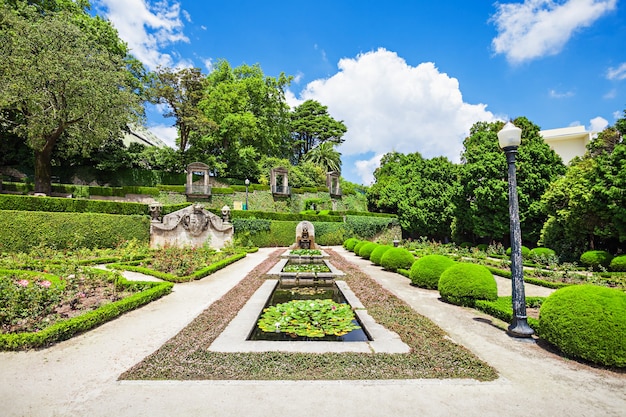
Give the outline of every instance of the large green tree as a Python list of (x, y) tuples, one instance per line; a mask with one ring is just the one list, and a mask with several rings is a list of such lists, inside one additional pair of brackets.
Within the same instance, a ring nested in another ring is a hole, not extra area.
[(344, 142), (343, 135), (347, 132), (347, 128), (343, 122), (335, 120), (328, 112), (327, 107), (314, 100), (307, 100), (295, 108), (291, 114), (291, 137), (293, 154), (292, 159), (294, 163), (298, 162), (310, 151), (321, 144), (326, 142), (330, 142), (336, 145), (340, 144)]
[(457, 167), (446, 158), (440, 157), (425, 160), (418, 152), (406, 155), (393, 152), (387, 154), (382, 158), (380, 167), (376, 169), (374, 174), (376, 181), (367, 191), (368, 204), (371, 210), (398, 214), (399, 221), (403, 231), (411, 237), (425, 237), (442, 241), (451, 236), (452, 208), (451, 202), (457, 189), (456, 176)]
[[(502, 122), (487, 123), (479, 122), (471, 128), (469, 137), (465, 139), (461, 166), (459, 172), (460, 187), (455, 202), (454, 232), (456, 240), (490, 241), (509, 242), (509, 224), (507, 166), (504, 153), (499, 147), (497, 133), (503, 126)], [(540, 199), (551, 182), (565, 173), (565, 168), (559, 156), (547, 145), (539, 134), (540, 128), (524, 117), (519, 117), (512, 122), (522, 130), (522, 139), (516, 159), (520, 221), (523, 241), (532, 246), (536, 245), (546, 216), (541, 209)]]
[(125, 61), (124, 45), (118, 40), (119, 51), (112, 51), (111, 39), (98, 39), (97, 34), (105, 33), (100, 19), (90, 28), (85, 16), (78, 17), (71, 12), (63, 11), (42, 13), (37, 7), (20, 5), (18, 12), (4, 2), (0, 8), (0, 37), (4, 40), (0, 45), (0, 108), (7, 110), (14, 117), (1, 121), (10, 126), (10, 130), (22, 138), (35, 153), (35, 191), (49, 194), (51, 190), (51, 157), (53, 151), (61, 141), (67, 153), (86, 153), (110, 139), (118, 137), (121, 131), (140, 111), (137, 87)]
[(542, 243), (556, 250), (566, 260), (578, 260), (579, 254), (588, 249), (604, 249), (616, 252), (626, 241), (626, 145), (623, 140), (626, 130), (626, 116), (618, 121), (614, 127), (610, 127), (601, 132), (589, 145), (584, 157), (574, 161), (565, 176), (554, 182), (544, 195), (542, 201), (544, 210), (549, 216), (542, 231)]
[(258, 162), (262, 156), (272, 156), (281, 157), (285, 155), (287, 147), (289, 113), (285, 97), (285, 90), (292, 78), (282, 74), (275, 78), (264, 75), (259, 65), (250, 66), (244, 65), (233, 69), (227, 61), (223, 60), (217, 63), (213, 71), (207, 76), (202, 100), (199, 104), (199, 108), (210, 125), (209, 133), (191, 141), (190, 152), (199, 159), (216, 166), (229, 176), (243, 179), (257, 177), (259, 172)]

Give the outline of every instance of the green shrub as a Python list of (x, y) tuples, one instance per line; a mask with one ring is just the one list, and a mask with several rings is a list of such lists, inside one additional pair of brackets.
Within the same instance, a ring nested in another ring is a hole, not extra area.
[(361, 247), (369, 242), (365, 240), (364, 241), (360, 241), (354, 246), (353, 251), (354, 253), (358, 255)]
[(553, 250), (548, 248), (542, 247), (538, 247), (532, 249), (529, 254), (531, 258), (536, 259), (547, 258), (556, 256), (556, 252)]
[(363, 239), (370, 239), (387, 228), (398, 224), (398, 220), (396, 218), (384, 217), (360, 216), (346, 215), (346, 226), (352, 231), (353, 235), (357, 236)]
[(626, 255), (615, 256), (611, 261), (610, 266), (609, 266), (611, 271), (626, 272)]
[(462, 242), (459, 246), (462, 248), (469, 248), (473, 247), (473, 244), (470, 242)]
[(482, 251), (487, 251), (488, 247), (488, 245), (486, 244), (479, 244), (475, 247), (478, 249)]
[(348, 251), (353, 251), (354, 247), (358, 242), (359, 244), (359, 240), (355, 238), (350, 238), (346, 240), (343, 245), (345, 249), (350, 250)]
[(388, 245), (380, 245), (374, 249), (370, 255), (370, 261), (376, 265), (381, 265), (382, 259), (383, 256), (385, 252), (392, 248), (392, 246)]
[[(496, 301), (480, 300), (476, 300), (474, 308), (484, 312), (507, 323), (511, 323), (513, 318), (512, 297), (510, 296), (503, 297), (498, 297)], [(535, 308), (540, 307), (545, 298), (546, 297), (525, 297), (526, 303), (526, 307), (529, 308), (533, 307)], [(538, 334), (539, 324), (537, 319), (532, 317), (528, 317), (527, 322), (531, 328), (535, 330)]]
[(369, 260), (371, 255), (371, 254), (375, 248), (379, 246), (377, 243), (372, 242), (368, 242), (361, 247), (358, 254), (363, 258)]
[(541, 337), (558, 348), (566, 354), (606, 366), (626, 367), (626, 293), (620, 290), (591, 285), (576, 285), (557, 290), (547, 298), (541, 306), (539, 322)]
[(591, 267), (595, 270), (605, 269), (609, 267), (611, 262), (613, 258), (609, 252), (601, 250), (591, 250), (583, 253), (580, 257), (580, 263), (588, 267)]
[(141, 243), (149, 243), (149, 236), (150, 220), (148, 216), (129, 216), (94, 213), (65, 213), (17, 211), (0, 211), (0, 252), (27, 252), (35, 246), (42, 245), (57, 249), (78, 248), (113, 248), (125, 241), (136, 239)]
[(413, 284), (419, 287), (430, 289), (437, 289), (439, 279), (442, 273), (448, 268), (455, 264), (455, 261), (444, 255), (433, 254), (431, 255), (427, 255), (414, 262), (410, 270), (409, 278), (410, 278)]
[(346, 233), (345, 225), (343, 223), (333, 222), (313, 222), (315, 229), (315, 240), (317, 244), (325, 246), (331, 246), (340, 245), (344, 242)]
[(473, 307), (476, 300), (497, 300), (497, 285), (493, 276), (489, 270), (482, 265), (466, 263), (458, 263), (446, 269), (442, 274), (438, 283), (438, 288), (441, 296), (444, 300), (454, 304)]
[[(530, 255), (530, 249), (527, 247), (523, 245), (522, 244), (521, 249), (522, 258), (528, 258)], [(507, 248), (506, 253), (507, 256), (511, 256), (512, 251), (511, 247)]]
[(398, 247), (393, 247), (384, 253), (381, 259), (381, 264), (383, 268), (389, 271), (395, 272), (399, 269), (410, 269), (412, 265), (415, 260), (415, 258), (411, 252), (404, 248)]

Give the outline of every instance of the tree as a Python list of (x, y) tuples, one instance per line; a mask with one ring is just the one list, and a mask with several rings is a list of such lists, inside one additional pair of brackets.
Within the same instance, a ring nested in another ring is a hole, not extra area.
[(155, 73), (150, 88), (151, 101), (156, 104), (167, 104), (167, 110), (162, 116), (167, 117), (174, 117), (178, 133), (177, 143), (181, 154), (185, 153), (190, 143), (190, 139), (193, 134), (201, 135), (207, 132), (209, 123), (200, 110), (198, 106), (203, 94), (204, 84), (204, 77), (199, 68), (185, 68), (177, 70), (159, 67)]
[(604, 249), (615, 253), (626, 240), (626, 168), (626, 145), (623, 140), (626, 129), (625, 117), (616, 122), (615, 126), (607, 128), (588, 144), (585, 156), (579, 160), (574, 161), (564, 177), (553, 183), (542, 198), (542, 207), (549, 217), (542, 230), (542, 244), (556, 250), (564, 259), (576, 261), (582, 252), (589, 249)]
[[(487, 123), (479, 122), (471, 128), (469, 137), (465, 139), (461, 165), (459, 173), (460, 189), (455, 202), (454, 234), (457, 240), (508, 242), (509, 230), (508, 189), (506, 157), (498, 144), (497, 133), (503, 126), (502, 122)], [(539, 128), (524, 117), (520, 117), (514, 120), (514, 124), (522, 129), (522, 140), (516, 160), (520, 220), (523, 240), (533, 245), (540, 239), (540, 232), (546, 217), (541, 208), (540, 199), (550, 183), (565, 172), (565, 167), (560, 158), (552, 151), (539, 134)]]
[(207, 77), (203, 97), (199, 104), (199, 108), (211, 125), (209, 133), (191, 142), (190, 152), (197, 156), (198, 161), (208, 157), (217, 158), (214, 162), (222, 165), (229, 176), (243, 179), (257, 171), (259, 167), (252, 167), (251, 171), (240, 169), (248, 164), (258, 165), (259, 156), (281, 157), (286, 155), (288, 131), (288, 107), (284, 96), (284, 92), (292, 78), (280, 73), (279, 78), (265, 77), (259, 65), (250, 66), (246, 65), (233, 69), (227, 61), (220, 61)]
[(295, 108), (291, 114), (291, 133), (292, 149), (293, 153), (292, 158), (295, 163), (299, 162), (307, 153), (320, 144), (326, 142), (331, 142), (336, 145), (344, 142), (343, 135), (347, 132), (347, 128), (342, 121), (337, 121), (330, 116), (327, 110), (327, 107), (314, 100), (308, 100)]
[(93, 34), (82, 30), (74, 22), (74, 17), (66, 12), (38, 14), (34, 8), (25, 8), (18, 15), (3, 4), (0, 10), (0, 33), (3, 41), (0, 45), (0, 108), (13, 112), (17, 117), (3, 122), (11, 125), (10, 130), (25, 140), (35, 154), (35, 191), (49, 194), (51, 190), (51, 154), (61, 140), (68, 152), (85, 154), (105, 141), (118, 136), (123, 128), (140, 112), (138, 99), (123, 57), (110, 51), (107, 46), (94, 38)]
[(341, 154), (335, 148), (335, 143), (329, 141), (327, 142), (319, 143), (317, 146), (307, 152), (303, 157), (303, 161), (312, 163), (322, 168), (326, 172), (341, 172)]
[(368, 204), (371, 210), (381, 211), (398, 214), (399, 222), (404, 232), (413, 237), (427, 237), (443, 241), (451, 235), (452, 209), (451, 201), (456, 191), (456, 166), (444, 157), (425, 159), (418, 153), (405, 155), (394, 152), (385, 155), (381, 161), (381, 165), (374, 173), (376, 181), (367, 191)]

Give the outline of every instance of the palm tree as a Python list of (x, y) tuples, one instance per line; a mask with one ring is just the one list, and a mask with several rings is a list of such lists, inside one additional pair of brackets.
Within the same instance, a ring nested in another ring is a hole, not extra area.
[(325, 172), (331, 172), (333, 171), (340, 172), (341, 168), (341, 154), (334, 147), (335, 143), (330, 141), (326, 141), (319, 144), (304, 155), (303, 160), (306, 161), (311, 162), (316, 165), (321, 167), (327, 171)]

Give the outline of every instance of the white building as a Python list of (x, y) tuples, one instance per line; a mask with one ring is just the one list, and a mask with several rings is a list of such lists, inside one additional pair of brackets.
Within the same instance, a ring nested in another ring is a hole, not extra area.
[(567, 165), (574, 157), (578, 156), (582, 157), (586, 151), (586, 146), (592, 138), (593, 132), (586, 131), (584, 126), (576, 126), (572, 127), (562, 128), (557, 129), (543, 130), (539, 132), (547, 144), (562, 158), (563, 162)]

